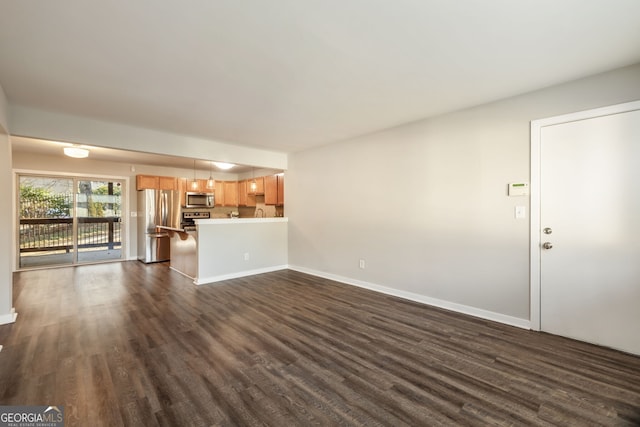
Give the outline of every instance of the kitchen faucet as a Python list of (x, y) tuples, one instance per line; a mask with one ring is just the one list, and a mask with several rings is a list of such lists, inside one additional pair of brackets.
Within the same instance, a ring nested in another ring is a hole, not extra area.
[[(257, 208), (255, 211), (255, 217), (261, 217), (260, 218), (264, 217), (264, 212), (262, 208)], [(258, 216), (258, 212), (260, 212), (260, 215)]]

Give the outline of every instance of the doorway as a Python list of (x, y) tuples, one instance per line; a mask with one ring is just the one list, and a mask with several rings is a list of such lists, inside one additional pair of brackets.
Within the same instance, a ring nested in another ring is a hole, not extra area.
[(18, 225), (18, 261), (20, 269), (111, 261), (123, 259), (122, 199), (124, 187), (124, 181), (100, 178), (90, 178), (20, 174), (18, 178), (19, 193)]
[(636, 332), (640, 320), (640, 195), (640, 173), (636, 163), (640, 157), (640, 102), (635, 102), (532, 122), (531, 243), (531, 312), (532, 328), (640, 355), (640, 335)]

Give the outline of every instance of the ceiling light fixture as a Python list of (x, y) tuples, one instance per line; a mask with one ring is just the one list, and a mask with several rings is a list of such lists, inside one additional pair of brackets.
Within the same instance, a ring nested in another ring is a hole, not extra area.
[(206, 188), (209, 189), (213, 189), (215, 185), (215, 182), (213, 178), (212, 177), (212, 162), (210, 162), (210, 175), (207, 181)]
[(194, 158), (193, 165), (194, 163), (193, 170), (194, 173), (193, 180), (191, 183), (191, 189), (193, 190), (197, 190), (198, 188), (198, 183), (196, 179), (196, 161)]
[(65, 147), (64, 146), (63, 151), (65, 155), (74, 158), (87, 158), (89, 154), (89, 150), (75, 146), (71, 146), (69, 147)]
[(230, 163), (220, 162), (213, 162), (214, 165), (218, 168), (224, 170), (228, 170), (234, 167), (235, 165)]

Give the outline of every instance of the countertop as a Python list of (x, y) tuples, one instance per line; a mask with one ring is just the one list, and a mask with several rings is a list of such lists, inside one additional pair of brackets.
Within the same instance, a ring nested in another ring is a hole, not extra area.
[(177, 232), (187, 233), (189, 232), (183, 229), (170, 227), (162, 226), (157, 226), (156, 228), (165, 230)]
[(266, 218), (224, 218), (202, 219), (196, 219), (195, 222), (197, 225), (230, 224), (264, 223), (288, 222), (288, 217), (270, 217)]

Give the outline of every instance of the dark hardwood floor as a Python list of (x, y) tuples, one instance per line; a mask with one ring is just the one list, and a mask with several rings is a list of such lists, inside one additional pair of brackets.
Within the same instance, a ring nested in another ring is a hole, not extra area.
[(535, 333), (442, 310), (291, 271), (284, 271), (197, 287), (164, 264), (144, 265), (138, 261), (15, 273), (14, 303), (19, 314), (17, 323), (0, 327), (0, 405), (64, 405), (67, 426), (171, 426), (204, 425), (238, 426), (379, 425), (388, 426), (457, 425), (640, 425), (640, 357), (541, 333)]

